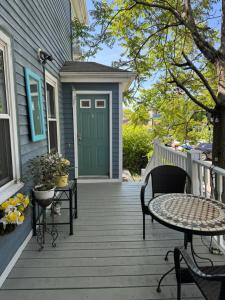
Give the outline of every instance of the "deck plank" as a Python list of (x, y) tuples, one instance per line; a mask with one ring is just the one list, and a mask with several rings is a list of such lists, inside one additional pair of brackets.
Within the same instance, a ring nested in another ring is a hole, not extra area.
[[(2, 288), (0, 292), (1, 299), (8, 300), (15, 299), (20, 300), (37, 300), (42, 299), (49, 300), (70, 299), (81, 300), (85, 299), (98, 300), (126, 300), (131, 299), (159, 300), (163, 299), (176, 300), (176, 282), (174, 272), (165, 279), (161, 294), (156, 292), (157, 283), (161, 275), (174, 265), (172, 255), (167, 263), (163, 258), (167, 250), (183, 244), (183, 235), (167, 228), (156, 222), (152, 224), (149, 217), (147, 221), (146, 232), (146, 242), (142, 238), (142, 217), (139, 197), (140, 189), (140, 183), (133, 183), (114, 184), (80, 184), (78, 197), (79, 217), (74, 223), (74, 236), (68, 236), (68, 226), (58, 226), (59, 234), (56, 248), (51, 248), (51, 239), (47, 236), (45, 248), (42, 252), (38, 252), (38, 247), (35, 237), (30, 241)], [(195, 285), (183, 286), (182, 293), (184, 299), (198, 300), (203, 299)], [(218, 264), (225, 259), (221, 256), (213, 256), (209, 254), (207, 248), (203, 246), (200, 238), (195, 238), (195, 248), (197, 252), (213, 258)], [(61, 220), (66, 219), (66, 210), (63, 210)]]

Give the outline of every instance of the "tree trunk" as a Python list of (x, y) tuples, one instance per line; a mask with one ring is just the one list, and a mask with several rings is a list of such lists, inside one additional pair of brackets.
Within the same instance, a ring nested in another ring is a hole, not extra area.
[(214, 165), (225, 169), (225, 65), (224, 61), (220, 60), (218, 60), (216, 65), (218, 80), (218, 88), (217, 103), (214, 109), (213, 116), (212, 114), (213, 124), (213, 155), (212, 160)]
[(225, 169), (225, 119), (225, 106), (221, 105), (216, 105), (214, 112), (213, 119), (214, 119), (213, 126), (213, 156), (213, 164), (220, 167)]
[[(217, 105), (215, 108), (213, 132), (213, 146), (212, 161), (213, 165), (220, 167), (224, 169), (225, 169), (225, 107), (221, 105)], [(218, 194), (217, 187), (218, 179), (215, 173), (215, 180), (214, 182), (215, 186), (214, 188), (215, 198), (218, 199)], [(223, 189), (222, 196), (222, 200), (224, 204), (225, 202), (225, 183), (223, 179), (222, 183), (222, 187), (221, 188)]]

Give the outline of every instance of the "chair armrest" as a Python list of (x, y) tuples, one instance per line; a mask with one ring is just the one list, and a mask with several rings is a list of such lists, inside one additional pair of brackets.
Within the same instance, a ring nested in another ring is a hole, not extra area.
[(183, 247), (181, 248), (176, 247), (174, 251), (174, 255), (175, 259), (179, 259), (180, 255), (184, 260), (188, 268), (194, 275), (199, 277), (200, 278), (213, 281), (224, 281), (225, 279), (225, 274), (207, 274), (201, 271), (187, 252)]
[(143, 209), (146, 205), (145, 204), (145, 191), (148, 184), (149, 179), (150, 175), (150, 172), (149, 172), (146, 177), (145, 180), (145, 181), (141, 188), (140, 196), (142, 207)]

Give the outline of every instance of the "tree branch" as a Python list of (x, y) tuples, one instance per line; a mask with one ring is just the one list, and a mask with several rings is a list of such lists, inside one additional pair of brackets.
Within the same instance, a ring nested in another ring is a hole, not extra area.
[(167, 5), (165, 0), (164, 3), (166, 4), (150, 3), (149, 3), (143, 0), (134, 0), (136, 4), (142, 5), (146, 7), (153, 8), (157, 8), (168, 11), (173, 14), (176, 19), (183, 25), (187, 28), (188, 28), (194, 40), (196, 45), (201, 52), (207, 59), (213, 63), (217, 61), (218, 57), (222, 55), (221, 52), (216, 50), (199, 32), (194, 20), (192, 9), (190, 4), (190, 0), (184, 0), (184, 11), (183, 16), (179, 14), (179, 12), (171, 6)]
[(186, 61), (186, 63), (175, 63), (173, 64), (179, 67), (186, 69), (184, 70), (190, 69), (194, 71), (201, 80), (211, 96), (215, 103), (216, 105), (218, 102), (218, 100), (216, 95), (211, 87), (209, 83), (200, 70), (195, 66), (184, 52), (182, 52), (182, 54)]
[(183, 90), (186, 94), (192, 101), (203, 109), (207, 111), (208, 112), (212, 112), (212, 109), (211, 109), (196, 99), (182, 83), (182, 82), (179, 81), (172, 72), (171, 70), (168, 70), (170, 74), (173, 79), (173, 82), (170, 83), (176, 83), (177, 87), (178, 87)]

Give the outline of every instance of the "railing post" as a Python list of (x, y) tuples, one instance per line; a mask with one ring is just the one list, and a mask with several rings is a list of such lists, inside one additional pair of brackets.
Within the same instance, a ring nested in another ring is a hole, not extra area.
[(192, 185), (191, 186), (191, 190), (192, 194), (196, 195), (200, 195), (199, 184), (198, 169), (197, 164), (195, 164), (194, 165), (193, 160), (200, 160), (201, 156), (201, 151), (195, 150), (191, 150), (187, 152), (187, 163), (186, 170), (189, 175), (190, 176)]

